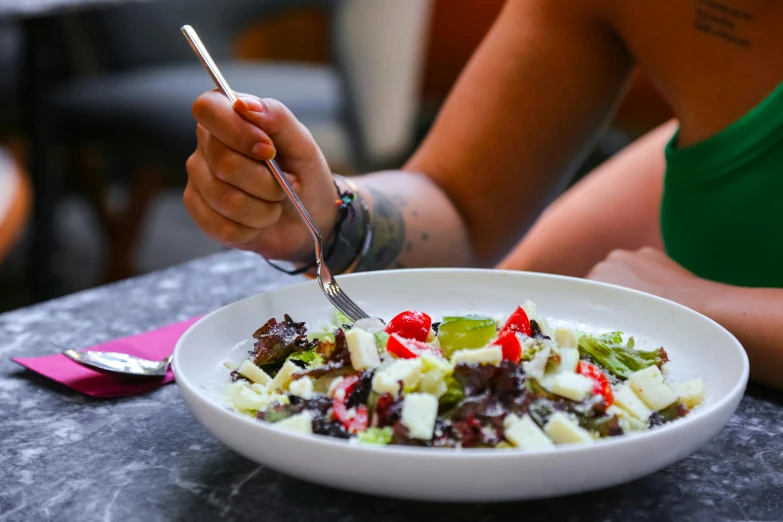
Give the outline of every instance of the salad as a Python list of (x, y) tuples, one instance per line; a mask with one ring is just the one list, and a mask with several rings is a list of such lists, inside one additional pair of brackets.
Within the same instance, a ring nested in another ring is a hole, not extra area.
[(379, 445), (387, 444), (455, 448), (501, 448), (540, 449), (562, 444), (583, 443), (649, 429), (685, 416), (705, 399), (705, 385), (699, 377), (684, 383), (670, 383), (666, 376), (667, 353), (662, 347), (653, 351), (636, 349), (633, 336), (626, 340), (621, 332), (591, 335), (566, 328), (552, 328), (530, 300), (502, 319), (481, 315), (446, 316), (434, 323), (426, 313), (410, 310), (402, 312), (385, 325), (379, 319), (364, 319), (354, 323), (337, 311), (332, 322), (310, 329), (286, 315), (282, 321), (272, 318), (254, 333), (254, 348), (238, 368), (233, 368), (226, 398), (232, 409), (288, 430), (347, 439), (357, 443)]

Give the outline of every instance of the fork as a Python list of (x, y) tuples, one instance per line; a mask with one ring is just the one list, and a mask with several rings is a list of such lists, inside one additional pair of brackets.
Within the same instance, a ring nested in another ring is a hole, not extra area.
[[(327, 298), (335, 307), (349, 318), (355, 322), (361, 319), (370, 317), (363, 310), (350, 299), (340, 287), (330, 272), (323, 258), (323, 243), (321, 234), (308, 213), (274, 159), (266, 160), (266, 165), (285, 192), (301, 216), (314, 240), (317, 265), (317, 279), (320, 287)], [(218, 88), (229, 100), (233, 105), (238, 100), (228, 85), (225, 79), (195, 31), (191, 26), (185, 25), (181, 29), (185, 37)]]

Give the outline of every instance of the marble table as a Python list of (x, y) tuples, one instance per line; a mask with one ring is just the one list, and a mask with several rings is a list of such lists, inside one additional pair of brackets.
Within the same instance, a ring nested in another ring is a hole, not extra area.
[(246, 296), (299, 280), (270, 270), (254, 255), (227, 251), (171, 269), (0, 315), (0, 521), (156, 521), (163, 520), (344, 521), (443, 520), (451, 522), (472, 520), (557, 521), (783, 521), (783, 394), (752, 387), (726, 428), (694, 456), (653, 475), (619, 487), (581, 495), (532, 502), (476, 505), (453, 505), (395, 501), (329, 489), (289, 478), (246, 460), (211, 437), (192, 417), (172, 384), (149, 394), (122, 400), (91, 400), (25, 371), (7, 359), (11, 356), (48, 354), (67, 347), (76, 348), (149, 329), (206, 312)]

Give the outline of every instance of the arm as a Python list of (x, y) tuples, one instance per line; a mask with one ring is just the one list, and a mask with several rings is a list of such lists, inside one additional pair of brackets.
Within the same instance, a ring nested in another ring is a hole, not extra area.
[(646, 247), (635, 251), (615, 250), (593, 268), (588, 277), (600, 281), (632, 288), (659, 296), (680, 303), (709, 317), (722, 325), (738, 338), (747, 352), (750, 362), (752, 380), (778, 388), (783, 388), (783, 338), (779, 335), (783, 327), (783, 289), (744, 288), (702, 279), (680, 266), (658, 249)]
[[(492, 265), (515, 242), (538, 212), (546, 195), (556, 190), (561, 180), (591, 147), (615, 105), (633, 66), (624, 48), (596, 11), (595, 3), (569, 0), (567, 5), (544, 0), (509, 2), (461, 77), (428, 137), (401, 172), (387, 172), (358, 177), (357, 183), (373, 209), (373, 244), (362, 269), (370, 270), (396, 266), (447, 266), (473, 264)], [(327, 164), (308, 132), (281, 103), (246, 96), (234, 108), (216, 92), (208, 92), (194, 102), (194, 114), (199, 124), (199, 147), (188, 163), (189, 183), (185, 193), (186, 206), (198, 224), (212, 237), (230, 246), (252, 250), (272, 258), (300, 261), (312, 256), (312, 246), (301, 223), (259, 161), (276, 155), (282, 168), (293, 178), (301, 199), (324, 233), (334, 229), (337, 213), (333, 205), (335, 194)]]
[(745, 288), (708, 282), (709, 286), (701, 311), (733, 333), (744, 347), (750, 360), (752, 379), (759, 382), (783, 390), (783, 338), (780, 333), (783, 329), (783, 289)]
[(664, 147), (676, 129), (676, 121), (670, 121), (650, 132), (598, 167), (572, 187), (549, 206), (518, 245), (503, 260), (497, 268), (543, 272), (582, 277), (596, 264), (605, 258), (610, 251), (617, 249), (635, 250), (647, 246), (663, 249), (660, 230), (659, 213), (665, 168)]
[[(592, 147), (617, 102), (632, 69), (632, 63), (623, 46), (601, 19), (594, 2), (573, 2), (527, 1), (506, 3), (500, 16), (462, 74), (425, 141), (404, 168), (408, 171), (425, 173), (447, 197), (464, 223), (468, 241), (462, 248), (472, 250), (479, 265), (493, 265), (517, 241), (540, 211), (547, 196), (558, 190), (564, 179)], [(418, 244), (413, 251), (401, 257), (406, 264), (417, 265), (423, 260), (416, 257)], [(430, 194), (411, 191), (408, 197), (427, 202)], [(442, 265), (450, 265), (451, 259), (444, 257), (432, 261)], [(409, 215), (405, 217), (409, 227), (416, 227)], [(427, 223), (438, 220), (434, 211)], [(456, 225), (449, 223), (445, 227), (453, 231)], [(367, 177), (364, 183), (373, 184), (373, 178)]]

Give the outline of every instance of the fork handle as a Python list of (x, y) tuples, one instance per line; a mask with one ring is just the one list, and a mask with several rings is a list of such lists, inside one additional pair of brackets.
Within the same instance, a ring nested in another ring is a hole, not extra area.
[[(181, 30), (193, 50), (214, 81), (218, 89), (228, 98), (232, 105), (236, 103), (237, 98), (194, 29), (189, 25), (184, 25)], [(266, 165), (295, 207), (308, 228), (315, 242), (315, 253), (319, 263), (323, 263), (322, 242), (322, 237), (309, 214), (275, 160), (265, 160)]]

